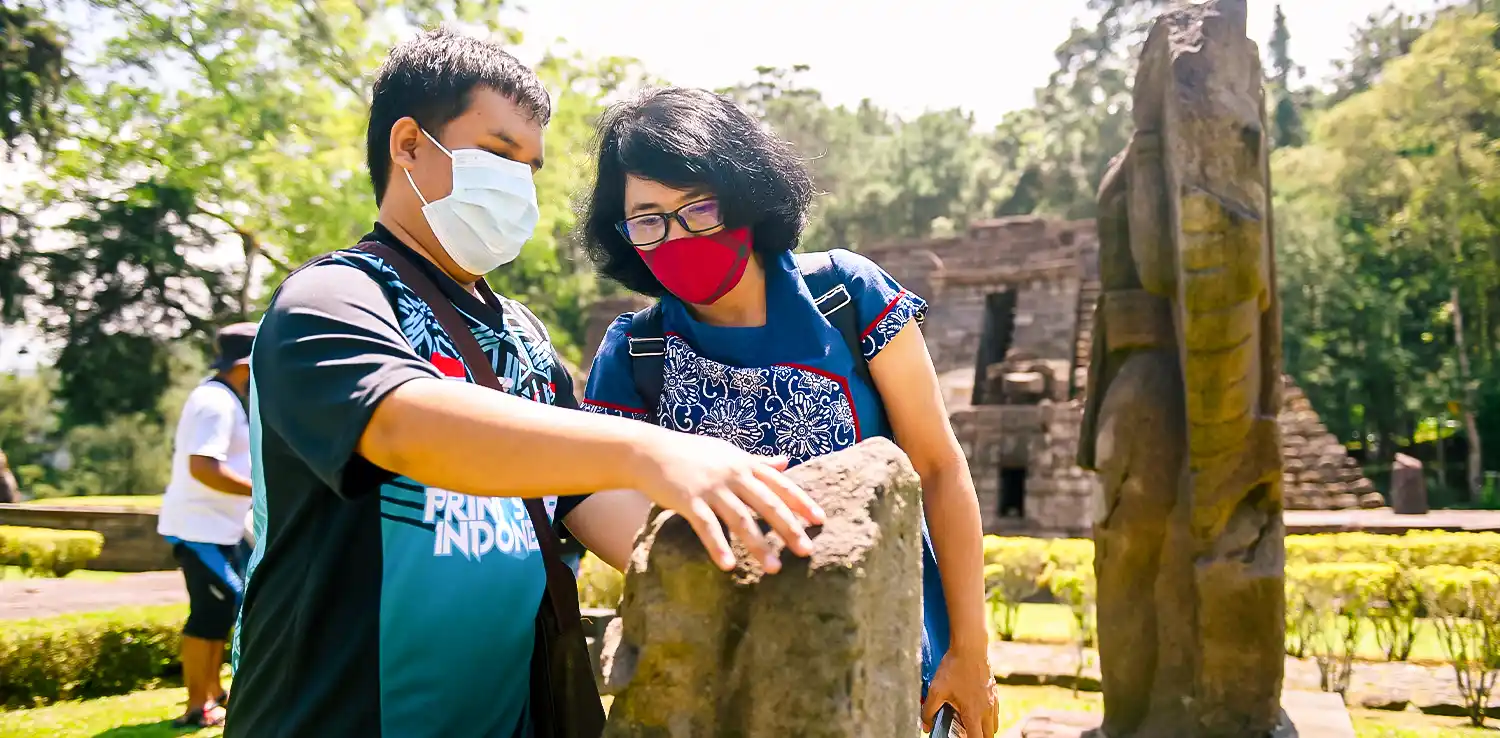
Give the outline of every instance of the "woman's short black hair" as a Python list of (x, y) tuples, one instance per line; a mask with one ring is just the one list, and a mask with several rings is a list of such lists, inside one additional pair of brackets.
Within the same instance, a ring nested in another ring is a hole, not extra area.
[(790, 144), (778, 138), (727, 97), (699, 89), (670, 87), (646, 91), (633, 99), (610, 106), (599, 122), (597, 177), (582, 219), (584, 247), (600, 273), (630, 290), (655, 297), (665, 291), (634, 248), (615, 228), (624, 217), (625, 179), (628, 173), (678, 189), (703, 189), (718, 197), (727, 227), (751, 227), (755, 251), (765, 259), (796, 248), (813, 194), (813, 183), (804, 162)]

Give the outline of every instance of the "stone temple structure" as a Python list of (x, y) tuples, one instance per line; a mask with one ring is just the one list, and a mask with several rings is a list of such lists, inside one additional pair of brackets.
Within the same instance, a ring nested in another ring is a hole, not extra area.
[[(1068, 221), (1022, 216), (973, 223), (964, 234), (948, 238), (878, 244), (859, 249), (931, 305), (923, 330), (942, 383), (952, 423), (967, 456), (980, 499), (985, 533), (1055, 537), (1088, 537), (1099, 487), (1092, 474), (1077, 467), (1076, 456), (1092, 339), (1092, 321), (1100, 290), (1097, 231), (1094, 221)], [(1335, 437), (1328, 433), (1302, 392), (1288, 380), (1280, 416), (1285, 458), (1284, 491), (1287, 509), (1343, 509), (1384, 506), (1383, 499)], [(592, 307), (585, 344), (591, 352), (614, 317), (645, 304), (636, 297), (603, 299)]]
[[(861, 249), (909, 289), (927, 298), (931, 306), (923, 331), (940, 377), (954, 428), (968, 458), (979, 495), (986, 533), (1049, 536), (1088, 536), (1094, 517), (1097, 482), (1075, 462), (1093, 335), (1093, 317), (1100, 290), (1097, 229), (1093, 221), (1061, 221), (1025, 216), (974, 223), (961, 237), (881, 245)], [(1280, 419), (1286, 461), (1284, 487), (1288, 509), (1342, 509), (1383, 506), (1385, 502), (1336, 438), (1328, 433), (1303, 393), (1287, 378)]]

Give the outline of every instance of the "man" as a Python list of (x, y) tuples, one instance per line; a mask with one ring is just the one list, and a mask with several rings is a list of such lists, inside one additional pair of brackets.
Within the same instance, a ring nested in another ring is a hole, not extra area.
[(185, 713), (173, 722), (176, 727), (222, 725), (227, 697), (219, 681), (226, 642), (239, 606), (248, 546), (243, 542), (244, 520), (251, 504), (249, 424), (244, 404), (249, 382), (249, 360), (257, 326), (253, 323), (239, 323), (221, 328), (216, 338), (215, 375), (194, 389), (186, 400), (175, 432), (172, 471), (159, 515), (158, 532), (168, 540), (183, 571), (189, 595), (190, 612), (183, 633), (181, 659), (188, 696)]
[(9, 465), (8, 460), (2, 449), (0, 451), (0, 503), (12, 503), (19, 502), (19, 487)]
[(541, 325), (522, 306), (489, 294), (480, 277), (515, 257), (537, 222), (533, 174), (544, 164), (543, 132), (551, 102), (535, 75), (493, 43), (436, 30), (396, 46), (375, 77), (367, 138), (368, 163), (380, 215), (365, 239), (425, 275), (459, 313), (505, 391), (482, 388), (441, 323), (384, 256), (365, 249), (336, 252), (290, 275), (270, 302), (252, 358), (251, 410), (255, 456), (255, 546), (236, 642), (235, 694), (225, 734), (231, 738), (320, 736), (509, 738), (530, 735), (530, 660), (546, 574), (524, 499), (542, 499), (551, 517), (612, 566), (623, 567), (650, 500), (689, 519), (721, 568), (734, 566), (720, 519), (773, 572), (780, 566), (751, 513), (758, 512), (799, 555), (812, 549), (802, 525), (822, 521), (822, 512), (778, 471), (786, 462), (751, 456), (726, 443), (577, 411), (572, 384)]

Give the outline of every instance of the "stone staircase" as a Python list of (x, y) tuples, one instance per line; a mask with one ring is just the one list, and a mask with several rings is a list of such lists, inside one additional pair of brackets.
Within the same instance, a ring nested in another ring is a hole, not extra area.
[(1091, 359), (1092, 336), (1095, 308), (1101, 292), (1101, 283), (1095, 279), (1086, 279), (1081, 282), (1078, 298), (1071, 398), (1081, 400), (1086, 390), (1087, 374)]
[[(1386, 501), (1337, 438), (1330, 434), (1305, 395), (1289, 377), (1283, 377), (1283, 397), (1278, 419), (1283, 441), (1284, 464), (1283, 487), (1286, 508), (1293, 510), (1340, 510), (1381, 508)], [(1101, 293), (1101, 284), (1096, 280), (1085, 279), (1079, 288), (1071, 397), (1076, 400), (1084, 398), (1091, 358), (1094, 310)]]
[(1303, 391), (1288, 377), (1283, 377), (1283, 397), (1278, 419), (1282, 437), (1284, 463), (1283, 488), (1285, 507), (1292, 510), (1336, 510), (1360, 508), (1377, 508), (1385, 506), (1384, 498), (1364, 475), (1358, 462), (1352, 458), (1337, 437), (1329, 433)]

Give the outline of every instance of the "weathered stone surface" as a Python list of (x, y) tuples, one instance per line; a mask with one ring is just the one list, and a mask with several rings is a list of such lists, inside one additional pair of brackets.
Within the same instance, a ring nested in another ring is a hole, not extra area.
[(1283, 668), (1283, 465), (1277, 415), (1281, 408), (1281, 326), (1276, 290), (1261, 68), (1257, 47), (1245, 37), (1246, 0), (1211, 0), (1170, 10), (1156, 21), (1145, 45), (1135, 81), (1133, 139), (1105, 176), (1099, 195), (1100, 270), (1103, 294), (1096, 320), (1079, 463), (1099, 473), (1105, 493), (1095, 526), (1100, 662), (1104, 686), (1104, 732), (1113, 738), (1140, 736), (1265, 736), (1279, 726)]
[(711, 565), (689, 525), (674, 514), (655, 512), (638, 541), (628, 571), (620, 617), (605, 636), (605, 690), (614, 694), (606, 738), (697, 738), (703, 736), (846, 738), (910, 737), (919, 708), (918, 647), (920, 639), (920, 490), (907, 457), (890, 441), (875, 439), (793, 469), (790, 476), (824, 507), (829, 521), (813, 535), (817, 551), (807, 560), (785, 553), (782, 572), (767, 576), (740, 550), (740, 566), (728, 576)]
[(1430, 510), (1422, 463), (1418, 460), (1405, 454), (1396, 453), (1391, 476), (1391, 506), (1396, 514), (1426, 514)]

